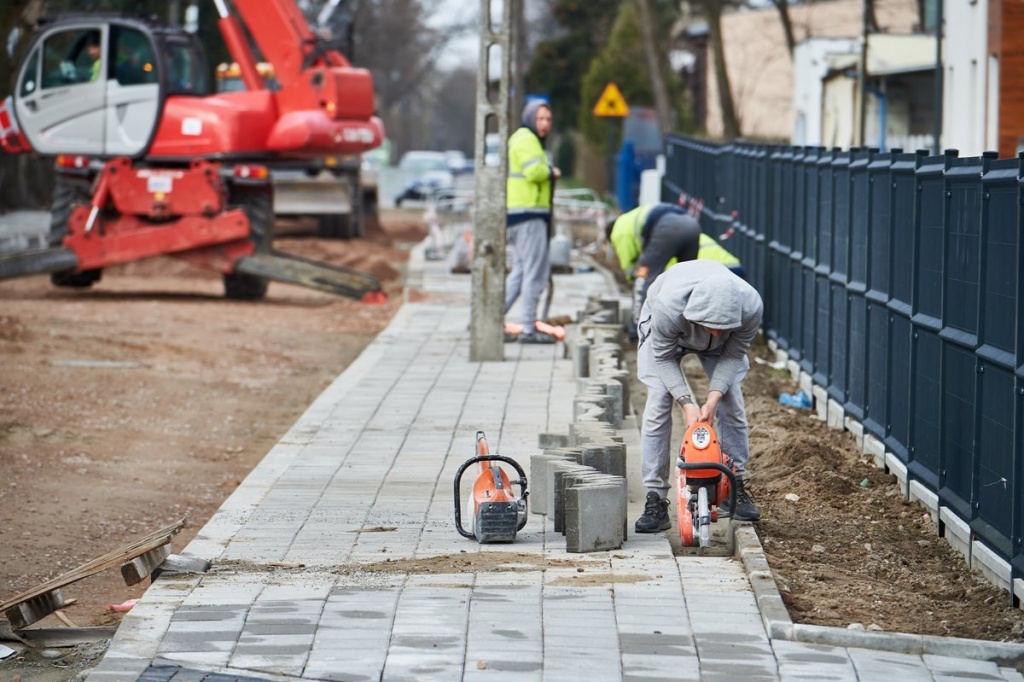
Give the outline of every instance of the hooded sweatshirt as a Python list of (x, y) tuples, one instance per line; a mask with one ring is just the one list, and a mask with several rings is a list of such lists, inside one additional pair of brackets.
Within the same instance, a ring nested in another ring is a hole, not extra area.
[[(755, 289), (718, 262), (696, 260), (677, 264), (660, 275), (650, 287), (640, 318), (639, 328), (640, 344), (649, 343), (654, 363), (653, 370), (676, 401), (690, 394), (676, 353), (677, 345), (694, 352), (703, 352), (720, 349), (720, 358), (710, 379), (709, 389), (726, 393), (743, 367), (745, 356), (760, 327), (763, 309), (761, 297)], [(705, 328), (723, 331), (719, 337), (712, 336)]]

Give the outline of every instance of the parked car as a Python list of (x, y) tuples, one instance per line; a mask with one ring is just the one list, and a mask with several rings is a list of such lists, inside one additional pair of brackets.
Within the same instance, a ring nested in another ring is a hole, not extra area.
[(459, 150), (449, 150), (444, 152), (448, 168), (454, 174), (466, 173), (467, 159), (463, 152)]
[(399, 195), (395, 198), (395, 205), (400, 207), (403, 201), (409, 200), (424, 201), (436, 190), (451, 188), (454, 184), (454, 177), (444, 152), (424, 151), (410, 151), (403, 156), (399, 164), (399, 169), (414, 175)]

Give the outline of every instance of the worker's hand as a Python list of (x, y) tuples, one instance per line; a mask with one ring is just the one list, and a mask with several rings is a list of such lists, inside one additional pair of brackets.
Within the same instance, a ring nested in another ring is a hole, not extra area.
[(551, 176), (556, 179), (559, 179), (561, 176), (561, 172), (559, 168), (555, 167), (551, 167)]
[(707, 400), (700, 409), (700, 420), (713, 424), (717, 407), (721, 399), (725, 395), (721, 392), (716, 390), (709, 392)]
[(701, 420), (701, 409), (692, 403), (682, 405), (682, 408), (687, 429), (697, 422)]

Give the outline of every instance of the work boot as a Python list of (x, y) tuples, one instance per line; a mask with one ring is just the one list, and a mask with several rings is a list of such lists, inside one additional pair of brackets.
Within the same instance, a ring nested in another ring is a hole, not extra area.
[(519, 336), (519, 343), (524, 344), (554, 344), (558, 340), (553, 336), (536, 330), (530, 331), (524, 330)]
[(671, 528), (668, 512), (668, 500), (659, 497), (657, 493), (652, 491), (647, 493), (644, 513), (635, 523), (635, 532), (640, 533), (656, 533)]
[(743, 479), (737, 478), (736, 483), (736, 509), (734, 513), (730, 508), (728, 496), (718, 507), (718, 516), (725, 518), (732, 516), (733, 520), (742, 521), (758, 521), (760, 518), (760, 512), (756, 505), (745, 490)]

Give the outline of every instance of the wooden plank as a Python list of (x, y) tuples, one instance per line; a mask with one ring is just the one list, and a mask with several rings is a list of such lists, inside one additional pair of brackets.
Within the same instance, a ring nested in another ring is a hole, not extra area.
[(4, 614), (14, 630), (21, 630), (32, 624), (41, 620), (55, 611), (62, 608), (66, 605), (59, 589), (53, 590), (24, 600), (8, 608), (3, 609)]
[(170, 554), (170, 542), (136, 557), (121, 565), (121, 573), (126, 585), (131, 586), (143, 581), (150, 576), (155, 568), (159, 566)]
[[(43, 583), (0, 604), (0, 611), (6, 614), (16, 606), (52, 592), (113, 566), (125, 563), (158, 547), (168, 544), (173, 536), (177, 534), (185, 525), (185, 519), (181, 520), (131, 544), (97, 558), (62, 575)], [(12, 622), (12, 628), (21, 629)]]

